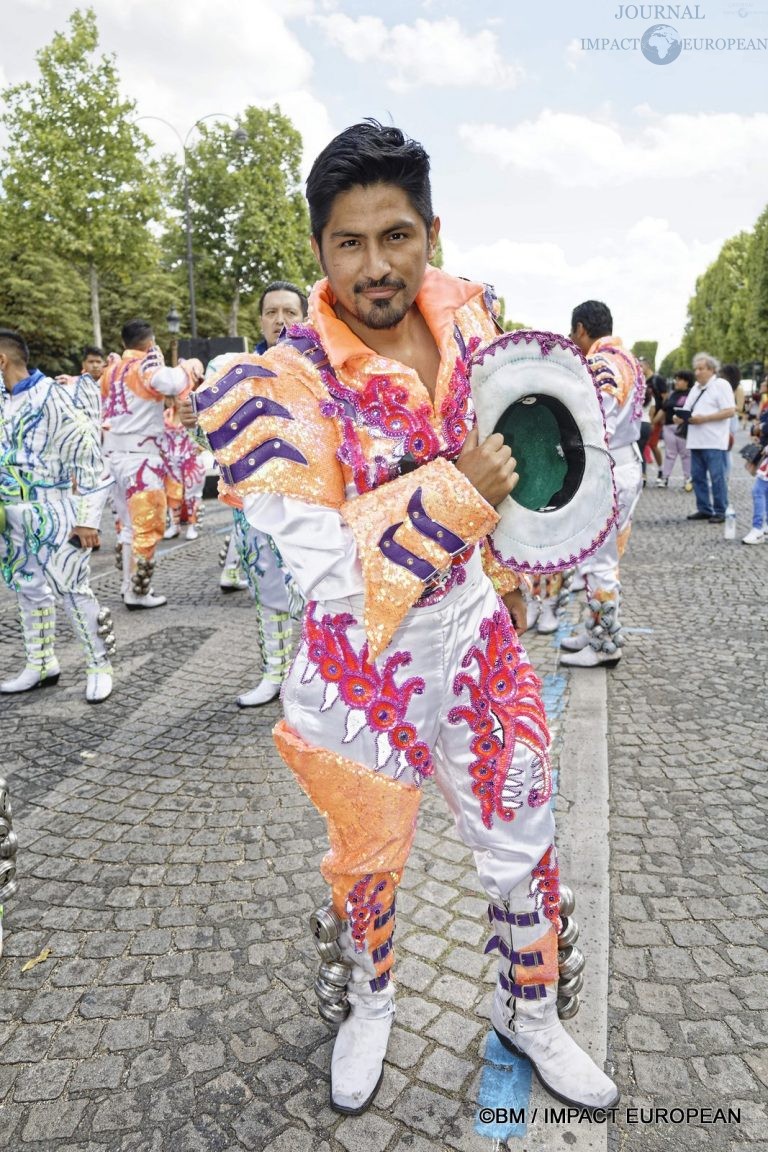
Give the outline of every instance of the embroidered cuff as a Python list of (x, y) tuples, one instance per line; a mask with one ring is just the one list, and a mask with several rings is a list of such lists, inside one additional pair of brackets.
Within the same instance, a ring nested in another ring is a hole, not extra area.
[(452, 557), (483, 538), (498, 522), (498, 515), (463, 475), (448, 461), (438, 458), (412, 472), (344, 504), (340, 512), (353, 531), (365, 582), (364, 621), (369, 644), (369, 655), (372, 660), (386, 648), (406, 614), (422, 593), (425, 585), (450, 564)]

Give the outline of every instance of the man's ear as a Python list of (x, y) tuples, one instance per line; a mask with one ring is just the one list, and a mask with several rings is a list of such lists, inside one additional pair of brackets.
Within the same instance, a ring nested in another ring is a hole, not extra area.
[(325, 273), (326, 271), (323, 261), (320, 246), (313, 234), (310, 238), (310, 242), (313, 253), (321, 269)]
[(438, 240), (441, 224), (440, 218), (436, 216), (433, 221), (428, 233), (428, 258), (431, 262), (437, 252)]

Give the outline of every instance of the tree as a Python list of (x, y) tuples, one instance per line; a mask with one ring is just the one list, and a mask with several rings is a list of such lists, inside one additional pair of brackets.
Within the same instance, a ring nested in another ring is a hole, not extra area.
[(659, 374), (667, 378), (671, 378), (677, 370), (689, 367), (689, 360), (686, 360), (682, 346), (680, 346), (669, 353), (662, 361), (658, 370)]
[(706, 351), (722, 360), (737, 362), (749, 357), (750, 342), (747, 332), (747, 314), (750, 304), (749, 266), (753, 237), (751, 233), (742, 232), (725, 241), (717, 258), (697, 280), (695, 293), (689, 302), (687, 323), (682, 345), (687, 364), (697, 352)]
[(504, 332), (516, 331), (524, 329), (528, 327), (525, 323), (506, 319), (506, 304), (504, 296), (499, 296), (498, 299), (500, 307), (500, 311), (498, 321)]
[(634, 343), (631, 349), (632, 354), (638, 359), (643, 358), (647, 360), (654, 372), (656, 371), (655, 366), (655, 360), (658, 349), (658, 341), (641, 340)]
[[(317, 268), (309, 243), (309, 223), (306, 203), (300, 187), (301, 136), (279, 108), (263, 109), (251, 106), (239, 117), (237, 133), (228, 122), (199, 126), (200, 140), (186, 151), (196, 287), (203, 302), (200, 314), (220, 322), (226, 312), (228, 334), (237, 335), (241, 307), (255, 304), (265, 283), (273, 279), (287, 279), (306, 289), (317, 277)], [(182, 173), (178, 161), (168, 160), (168, 171), (178, 190), (175, 201), (179, 213), (184, 213)], [(183, 257), (183, 233), (180, 225), (171, 236), (171, 250), (177, 261)], [(255, 309), (251, 310), (250, 319), (256, 322)]]
[(763, 363), (768, 359), (768, 206), (756, 221), (748, 263), (749, 297), (746, 308), (746, 324), (749, 355), (747, 357)]
[(17, 241), (26, 248), (62, 259), (88, 277), (93, 340), (102, 344), (99, 286), (103, 275), (129, 265), (137, 278), (150, 262), (151, 236), (146, 224), (160, 216), (159, 182), (145, 155), (150, 140), (132, 123), (135, 102), (121, 98), (114, 57), (93, 58), (99, 43), (94, 10), (75, 10), (69, 20), (69, 35), (57, 33), (50, 44), (38, 52), (39, 80), (10, 87), (3, 93), (7, 107), (2, 117), (9, 136), (3, 176), (7, 215)]

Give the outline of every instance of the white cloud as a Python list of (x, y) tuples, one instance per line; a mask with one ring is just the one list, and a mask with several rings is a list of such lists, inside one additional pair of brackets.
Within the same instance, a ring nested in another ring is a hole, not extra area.
[(460, 138), (473, 153), (495, 158), (500, 164), (551, 176), (556, 183), (568, 187), (608, 188), (633, 183), (639, 179), (668, 178), (672, 172), (685, 172), (689, 179), (718, 172), (746, 170), (755, 182), (768, 176), (768, 114), (759, 113), (741, 115), (734, 113), (657, 114), (645, 105), (634, 110), (635, 122), (626, 128), (604, 112), (599, 119), (573, 113), (544, 109), (535, 120), (523, 121), (510, 128), (488, 123), (462, 124), (458, 129)]
[(581, 46), (581, 41), (573, 38), (567, 46), (565, 54), (566, 65), (571, 71), (576, 71), (580, 64), (584, 62), (586, 55)]
[(500, 89), (516, 87), (524, 74), (519, 66), (503, 61), (496, 34), (488, 29), (469, 33), (452, 17), (431, 21), (420, 18), (410, 25), (400, 24), (389, 28), (380, 17), (366, 15), (354, 18), (342, 13), (314, 17), (332, 44), (336, 45), (349, 59), (359, 64), (375, 62), (389, 73), (389, 86), (394, 90), (403, 92), (420, 87), (489, 87)]
[(448, 237), (443, 240), (446, 271), (490, 282), (505, 299), (508, 317), (544, 330), (567, 331), (573, 306), (587, 299), (603, 299), (613, 311), (617, 333), (629, 345), (640, 339), (659, 340), (661, 356), (679, 344), (685, 322), (687, 301), (693, 292), (696, 278), (716, 256), (724, 237), (710, 244), (688, 243), (663, 218), (643, 217), (622, 235), (607, 238), (592, 251), (570, 254), (559, 244), (549, 241), (519, 241), (503, 238), (491, 244), (463, 248)]

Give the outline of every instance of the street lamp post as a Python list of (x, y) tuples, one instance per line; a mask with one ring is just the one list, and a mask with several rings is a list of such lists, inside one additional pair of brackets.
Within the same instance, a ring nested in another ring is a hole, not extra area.
[(180, 330), (180, 317), (174, 306), (168, 312), (166, 319), (168, 332), (171, 338), (171, 363), (172, 367), (176, 367), (178, 360), (178, 337)]
[[(169, 121), (154, 115), (143, 115), (137, 118), (137, 122), (142, 120), (151, 119), (162, 123), (174, 133), (181, 147), (183, 180), (184, 216), (186, 239), (186, 257), (188, 280), (190, 319), (190, 334), (192, 338), (197, 338), (197, 321), (194, 273), (193, 238), (191, 217), (187, 152), (188, 141), (193, 131), (204, 121), (211, 118), (224, 118), (233, 120), (237, 123), (236, 117), (223, 113), (211, 113), (197, 119), (183, 138), (178, 131)], [(247, 134), (243, 128), (239, 126), (234, 133), (234, 138), (239, 141), (247, 140)], [(170, 312), (168, 319), (170, 332)]]

